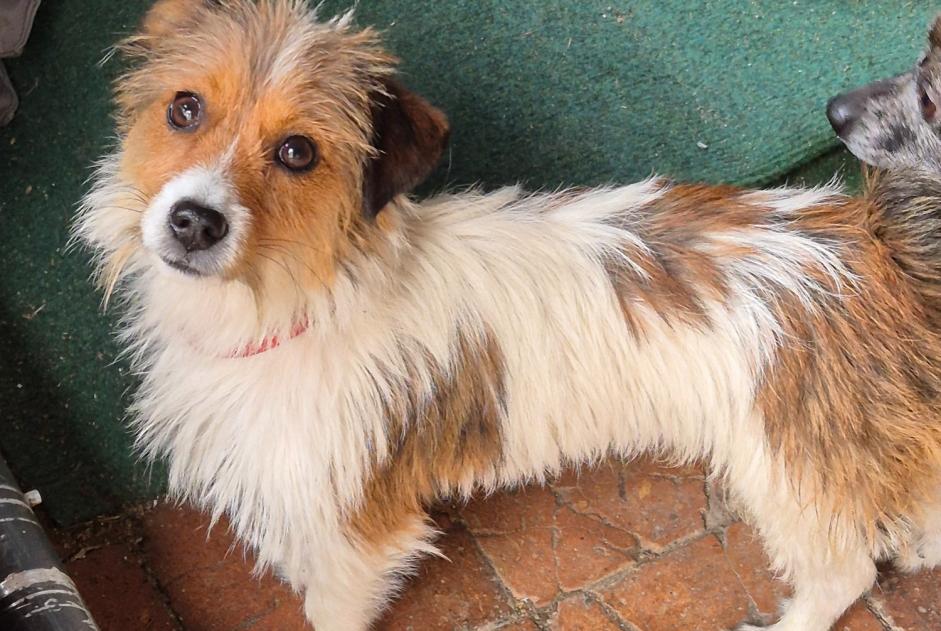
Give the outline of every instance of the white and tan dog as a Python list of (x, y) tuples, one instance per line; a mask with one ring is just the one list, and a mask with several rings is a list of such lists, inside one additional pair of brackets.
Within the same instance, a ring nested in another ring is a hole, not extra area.
[(140, 32), (120, 46), (137, 64), (118, 84), (119, 146), (104, 161), (77, 220), (76, 235), (94, 250), (106, 295), (117, 289), (128, 307), (122, 333), (144, 380), (132, 411), (139, 445), (147, 456), (168, 458), (172, 492), (230, 520), (234, 531), (256, 551), (260, 567), (271, 567), (305, 595), (306, 615), (319, 631), (359, 631), (367, 628), (421, 554), (435, 551), (424, 506), (435, 499), (543, 480), (568, 464), (653, 451), (679, 461), (705, 459), (760, 532), (776, 568), (794, 584), (794, 596), (774, 630), (824, 631), (874, 582), (876, 558), (899, 557), (912, 569), (941, 562), (941, 341), (938, 318), (941, 260), (925, 260), (924, 241), (939, 239), (915, 213), (894, 213), (890, 193), (882, 206), (829, 189), (748, 191), (651, 180), (620, 188), (529, 195), (516, 188), (444, 195), (417, 204), (404, 195), (433, 169), (446, 145), (446, 117), (393, 80), (394, 60), (383, 51), (374, 32), (352, 30), (349, 15), (323, 23), (301, 2), (289, 0), (162, 0), (149, 12)]

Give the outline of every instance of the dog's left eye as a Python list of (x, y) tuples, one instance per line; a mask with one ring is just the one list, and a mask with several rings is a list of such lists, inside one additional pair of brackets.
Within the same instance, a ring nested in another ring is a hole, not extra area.
[(299, 172), (308, 170), (314, 167), (318, 160), (318, 155), (317, 148), (314, 142), (305, 136), (295, 135), (289, 137), (283, 141), (278, 150), (276, 155), (276, 159), (279, 163), (290, 171)]

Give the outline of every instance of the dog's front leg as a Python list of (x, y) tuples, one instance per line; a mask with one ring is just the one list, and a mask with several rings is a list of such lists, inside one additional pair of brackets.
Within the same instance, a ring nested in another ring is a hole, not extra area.
[(305, 612), (307, 618), (316, 631), (366, 631), (383, 610), (403, 579), (413, 568), (415, 559), (423, 553), (433, 553), (434, 549), (428, 542), (434, 531), (427, 525), (425, 515), (415, 515), (409, 521), (409, 527), (391, 529), (381, 532), (370, 532), (368, 538), (353, 530), (336, 533), (333, 545), (326, 547), (304, 568)]

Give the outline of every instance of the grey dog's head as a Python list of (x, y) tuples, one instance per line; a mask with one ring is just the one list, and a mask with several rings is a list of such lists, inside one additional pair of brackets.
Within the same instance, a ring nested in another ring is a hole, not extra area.
[(827, 115), (832, 127), (851, 152), (863, 162), (884, 170), (913, 169), (927, 170), (941, 174), (941, 15), (930, 29), (928, 49), (912, 70), (898, 76), (876, 82), (833, 98), (828, 104)]

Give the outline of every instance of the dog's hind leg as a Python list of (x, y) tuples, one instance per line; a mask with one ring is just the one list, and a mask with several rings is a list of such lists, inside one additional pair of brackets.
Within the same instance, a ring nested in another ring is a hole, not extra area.
[[(869, 548), (851, 525), (838, 523), (817, 504), (805, 497), (799, 499), (786, 482), (778, 485), (776, 491), (766, 486), (764, 494), (753, 482), (746, 485), (732, 483), (733, 489), (743, 501), (750, 521), (760, 532), (775, 569), (793, 585), (793, 596), (783, 609), (781, 620), (767, 628), (773, 631), (828, 631), (844, 612), (872, 586), (876, 576), (876, 568)], [(738, 631), (749, 631), (759, 628), (743, 624)]]
[(913, 572), (941, 566), (941, 484), (939, 484), (935, 494), (922, 508), (922, 513), (916, 520), (910, 541), (906, 542), (895, 561), (895, 565), (904, 571)]
[[(785, 605), (782, 616), (778, 622), (764, 629), (772, 631), (828, 631), (844, 612), (869, 589), (875, 580), (876, 572), (875, 564), (864, 550), (828, 555), (827, 550), (819, 549), (811, 552), (816, 558), (795, 569), (792, 581), (794, 585), (794, 595)], [(749, 625), (742, 625), (738, 630), (747, 631), (759, 628)]]

